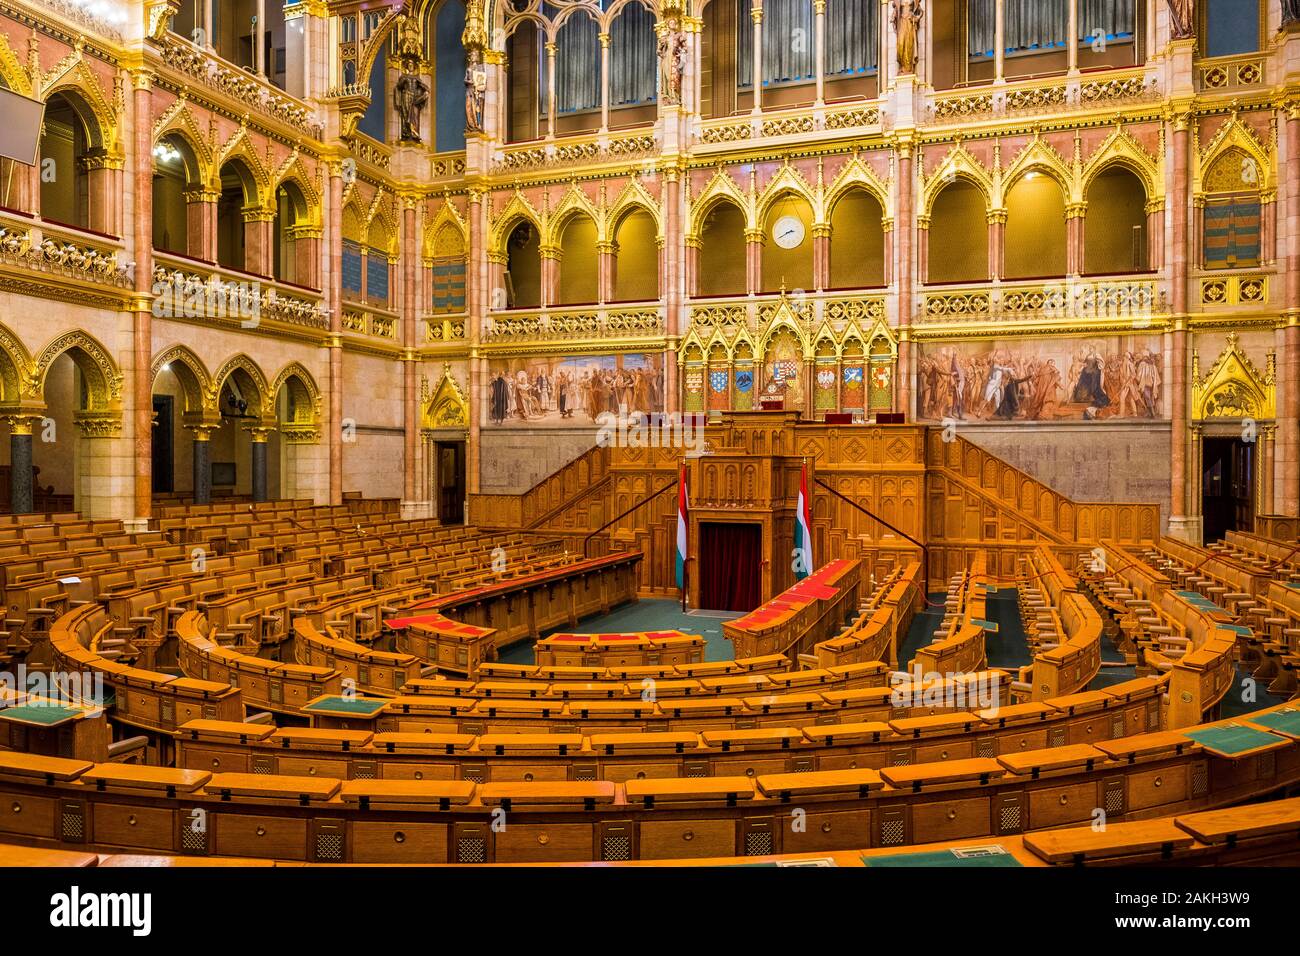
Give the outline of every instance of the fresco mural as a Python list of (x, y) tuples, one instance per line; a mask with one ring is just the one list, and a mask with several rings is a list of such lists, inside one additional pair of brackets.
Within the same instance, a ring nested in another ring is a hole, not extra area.
[(985, 421), (1137, 420), (1162, 418), (1163, 365), (1159, 336), (1140, 335), (1077, 339), (999, 340), (921, 346), (918, 358), (917, 406), (919, 418), (934, 420)]
[(489, 358), (485, 394), (486, 410), (484, 427), (543, 427), (590, 426), (604, 411), (624, 416), (633, 412), (652, 413), (664, 411), (663, 356), (637, 353), (613, 355)]

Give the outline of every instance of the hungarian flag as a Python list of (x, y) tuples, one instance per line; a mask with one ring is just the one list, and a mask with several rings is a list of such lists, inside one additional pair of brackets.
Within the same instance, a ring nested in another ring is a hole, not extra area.
[(797, 556), (795, 578), (799, 580), (809, 575), (814, 569), (812, 543), (810, 510), (807, 486), (806, 464), (802, 467), (794, 536), (794, 545)]
[(687, 550), (687, 476), (686, 467), (683, 463), (680, 468), (679, 487), (679, 498), (677, 524), (677, 548), (675, 565), (676, 573), (676, 584), (679, 589), (685, 589), (685, 569)]

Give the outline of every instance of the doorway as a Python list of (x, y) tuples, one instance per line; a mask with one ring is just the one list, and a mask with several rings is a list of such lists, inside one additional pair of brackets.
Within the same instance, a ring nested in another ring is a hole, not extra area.
[(438, 516), (441, 524), (462, 524), (464, 520), (464, 505), (466, 485), (465, 442), (437, 442), (435, 446), (437, 483)]
[(1249, 531), (1253, 528), (1255, 469), (1254, 455), (1255, 445), (1233, 437), (1206, 437), (1203, 441), (1202, 508), (1204, 530), (1203, 539), (1206, 544), (1220, 540), (1229, 531), (1243, 530)]
[(173, 451), (174, 407), (174, 400), (172, 395), (153, 395), (154, 424), (152, 431), (152, 494), (170, 493), (174, 491)]
[(695, 565), (700, 576), (699, 589), (699, 605), (702, 609), (747, 612), (757, 608), (762, 600), (761, 574), (762, 568), (762, 526), (758, 523), (700, 523), (699, 558)]

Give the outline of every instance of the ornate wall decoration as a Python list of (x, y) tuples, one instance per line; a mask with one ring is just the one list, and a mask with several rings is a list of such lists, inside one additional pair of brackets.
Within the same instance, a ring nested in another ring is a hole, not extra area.
[(34, 360), (28, 372), (26, 389), (27, 395), (35, 399), (42, 399), (49, 370), (54, 361), (65, 352), (70, 353), (86, 381), (87, 397), (86, 411), (94, 412), (107, 411), (121, 401), (123, 377), (107, 350), (89, 334), (76, 329), (58, 336), (48, 344)]
[(166, 349), (155, 357), (150, 370), (150, 380), (155, 384), (164, 366), (169, 367), (181, 385), (185, 395), (186, 402), (185, 413), (190, 414), (215, 413), (217, 409), (215, 391), (209, 372), (200, 358), (186, 346), (178, 344)]
[(423, 404), (423, 429), (456, 428), (466, 428), (469, 422), (469, 405), (460, 385), (452, 374), (450, 364), (445, 364), (442, 377), (432, 393)]
[(1273, 419), (1276, 415), (1276, 374), (1275, 353), (1270, 349), (1265, 371), (1261, 373), (1240, 347), (1236, 332), (1227, 334), (1225, 347), (1203, 378), (1200, 369), (1199, 352), (1194, 350), (1192, 358), (1191, 407), (1193, 421), (1207, 421), (1217, 419)]

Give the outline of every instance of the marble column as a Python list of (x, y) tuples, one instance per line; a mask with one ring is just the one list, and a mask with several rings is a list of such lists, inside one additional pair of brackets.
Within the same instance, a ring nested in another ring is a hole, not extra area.
[(820, 292), (826, 289), (830, 284), (830, 250), (831, 228), (830, 223), (819, 223), (812, 226), (813, 256), (813, 283), (814, 289)]
[(815, 105), (819, 107), (823, 106), (825, 101), (824, 86), (825, 58), (824, 54), (825, 42), (826, 0), (813, 0), (813, 5), (815, 17), (815, 78), (816, 86)]
[(273, 226), (274, 212), (262, 209), (244, 210), (243, 214), (245, 245), (244, 270), (257, 276), (268, 278), (272, 276), (274, 260), (273, 240), (274, 232)]
[(596, 243), (597, 263), (597, 300), (600, 305), (614, 300), (616, 288), (616, 244), (608, 240), (602, 240)]
[[(466, 297), (467, 311), (466, 330), (469, 359), (469, 418), (467, 434), (466, 463), (468, 494), (479, 494), (481, 485), (480, 442), (483, 396), (483, 360), (479, 355), (478, 350), (490, 295), (496, 295), (488, 287), (503, 288), (493, 282), (503, 282), (504, 264), (498, 261), (489, 262), (485, 252), (484, 193), (478, 189), (470, 189), (467, 198), (467, 219), (469, 230), (469, 266), (466, 277)], [(467, 509), (466, 522), (472, 522), (474, 518)], [(488, 275), (489, 269), (492, 273), (491, 282)]]
[(751, 295), (760, 293), (763, 287), (762, 266), (762, 254), (764, 242), (764, 234), (761, 229), (745, 230), (746, 252), (746, 292)]
[[(1300, 185), (1293, 176), (1286, 182), (1284, 218), (1285, 251), (1284, 256), (1285, 293), (1279, 382), (1278, 435), (1278, 469), (1276, 477), (1275, 513), (1293, 516), (1300, 514), (1300, 488), (1297, 484), (1300, 467), (1300, 378), (1300, 299)], [(1300, 98), (1287, 102), (1286, 141), (1286, 168), (1294, 170), (1300, 162)]]
[(420, 245), (417, 233), (417, 213), (418, 197), (405, 197), (402, 206), (400, 266), (401, 270), (401, 335), (404, 346), (402, 355), (403, 377), (403, 500), (408, 509), (425, 498), (417, 488), (416, 471), (420, 418), (418, 395), (418, 358), (417, 317), (418, 297), (416, 291), (417, 269), (420, 253)]
[(190, 428), (193, 434), (192, 455), (193, 497), (195, 504), (208, 504), (211, 499), (211, 452), (210, 440), (211, 428), (207, 426), (194, 426)]
[(1067, 228), (1067, 275), (1072, 278), (1078, 278), (1085, 270), (1085, 238), (1086, 202), (1068, 205), (1065, 212)]
[(187, 233), (184, 250), (176, 249), (192, 257), (209, 262), (214, 262), (216, 258), (217, 224), (217, 204), (220, 193), (200, 187), (185, 191)]
[(1188, 440), (1187, 331), (1189, 259), (1188, 213), (1189, 205), (1190, 112), (1175, 115), (1171, 147), (1173, 155), (1172, 187), (1169, 202), (1172, 215), (1171, 309), (1172, 329), (1166, 336), (1166, 346), (1170, 355), (1171, 433), (1170, 507), (1169, 531), (1173, 535), (1200, 544), (1199, 520), (1190, 519), (1186, 503), (1199, 497), (1201, 477), (1198, 473), (1189, 476), (1187, 466)]
[[(897, 277), (899, 352), (895, 377), (896, 411), (903, 413), (909, 421), (913, 418), (912, 397), (912, 347), (910, 332), (914, 302), (913, 226), (914, 188), (914, 143), (909, 139), (900, 139), (898, 143), (898, 212), (895, 220), (898, 224), (896, 241), (897, 253)], [(863, 386), (869, 390), (871, 383), (865, 382)]]
[(342, 162), (332, 162), (330, 166), (328, 219), (329, 223), (329, 273), (326, 285), (326, 299), (330, 314), (328, 408), (329, 504), (342, 503), (343, 478), (342, 461), (343, 428), (342, 399), (343, 384), (342, 354), (342, 249), (341, 245), (344, 183)]
[(610, 65), (610, 34), (602, 32), (598, 36), (600, 47), (601, 77), (601, 117), (600, 132), (607, 132), (609, 127), (609, 112), (610, 106), (609, 99), (610, 83), (609, 79)]
[(763, 66), (762, 59), (763, 12), (761, 0), (754, 0), (754, 4), (751, 10), (751, 16), (753, 31), (752, 83), (753, 95), (752, 114), (760, 114), (762, 106), (762, 82)]
[(251, 485), (252, 499), (255, 503), (268, 501), (267, 462), (267, 440), (270, 428), (256, 427), (251, 430), (252, 443), (251, 448), (251, 460), (252, 477)]
[(132, 255), (136, 265), (134, 275), (134, 305), (131, 392), (132, 411), (131, 418), (134, 466), (133, 521), (126, 522), (129, 530), (144, 530), (152, 513), (153, 413), (151, 369), (152, 363), (153, 210), (152, 205), (153, 171), (151, 105), (153, 73), (147, 70), (136, 70), (132, 72), (133, 92), (133, 128), (131, 164), (134, 195), (132, 232), (133, 244)]
[(998, 281), (1003, 277), (1004, 267), (1003, 257), (1005, 228), (1007, 217), (1006, 210), (994, 210), (987, 213), (989, 260), (988, 266), (990, 281)]
[(33, 419), (20, 417), (7, 418), (11, 428), (10, 441), (10, 465), (11, 495), (10, 510), (12, 514), (30, 514), (33, 510), (32, 441)]

